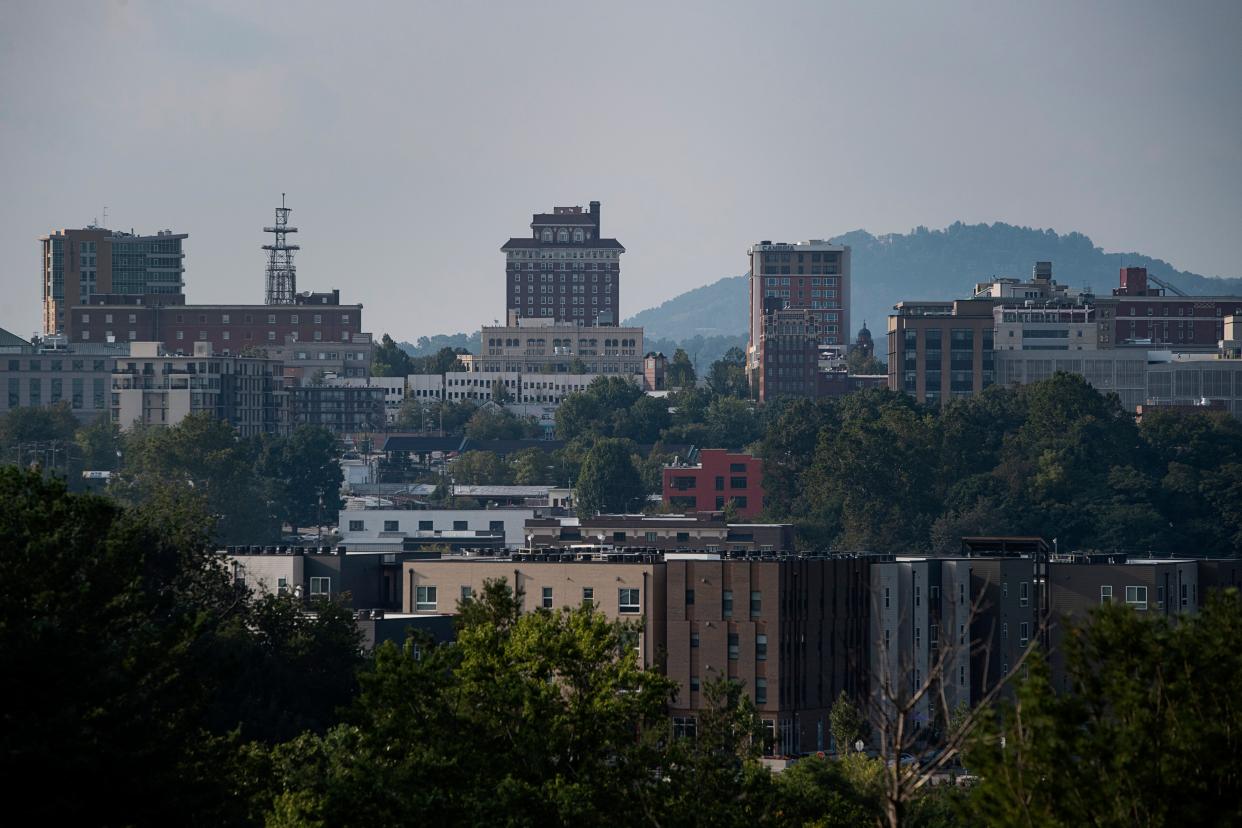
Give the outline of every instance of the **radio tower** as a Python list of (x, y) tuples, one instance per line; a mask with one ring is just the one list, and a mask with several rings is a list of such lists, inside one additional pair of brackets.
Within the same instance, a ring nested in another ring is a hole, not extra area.
[(294, 251), (301, 249), (297, 244), (291, 245), (286, 242), (286, 233), (297, 233), (297, 228), (288, 226), (288, 218), (291, 210), (285, 206), (285, 194), (282, 192), (282, 206), (275, 210), (275, 226), (264, 227), (264, 232), (274, 234), (274, 243), (262, 247), (269, 255), (266, 277), (266, 291), (265, 304), (271, 305), (284, 304), (293, 304), (296, 288), (296, 271), (294, 263)]

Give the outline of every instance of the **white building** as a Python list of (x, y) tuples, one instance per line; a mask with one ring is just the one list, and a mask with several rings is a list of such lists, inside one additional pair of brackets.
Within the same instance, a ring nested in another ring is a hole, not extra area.
[(523, 546), (525, 535), (525, 522), (534, 516), (535, 509), (529, 508), (396, 510), (392, 509), (351, 509), (341, 510), (339, 518), (339, 532), (344, 546), (359, 545), (376, 546), (390, 544), (396, 549), (401, 549), (405, 538), (433, 539), (438, 536), (461, 537), (455, 533), (471, 532), (502, 532), (505, 546), (514, 548)]

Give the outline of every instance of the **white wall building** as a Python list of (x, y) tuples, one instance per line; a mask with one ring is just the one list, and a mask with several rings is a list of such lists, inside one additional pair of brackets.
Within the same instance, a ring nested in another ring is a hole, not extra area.
[(406, 510), (386, 509), (344, 509), (339, 514), (339, 531), (343, 545), (360, 544), (372, 545), (391, 544), (400, 550), (405, 537), (432, 538), (441, 533), (478, 532), (503, 532), (505, 546), (515, 548), (524, 545), (526, 520), (532, 518), (536, 511), (532, 508), (497, 508), (468, 510), (450, 509)]

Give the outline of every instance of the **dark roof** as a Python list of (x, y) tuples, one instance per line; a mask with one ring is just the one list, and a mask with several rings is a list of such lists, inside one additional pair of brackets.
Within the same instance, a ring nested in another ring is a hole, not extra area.
[(459, 451), (466, 440), (460, 436), (435, 437), (408, 435), (394, 435), (387, 438), (383, 447), (383, 451), (401, 451), (419, 453)]
[(589, 239), (582, 242), (568, 242), (564, 243), (548, 242), (543, 242), (536, 238), (522, 237), (511, 238), (502, 246), (501, 250), (518, 249), (553, 248), (571, 249), (576, 248), (599, 249), (618, 249), (624, 251), (624, 247), (614, 238), (607, 238)]
[(0, 328), (0, 346), (5, 347), (11, 347), (30, 346), (30, 342), (15, 334), (7, 330)]
[(533, 214), (532, 225), (536, 224), (543, 225), (596, 225), (598, 217), (587, 212), (582, 213), (544, 214)]
[(478, 440), (467, 438), (463, 444), (462, 451), (485, 451), (500, 454), (509, 454), (516, 453), (529, 448), (535, 448), (545, 452), (550, 452), (560, 449), (565, 445), (565, 441), (561, 440), (527, 439), (501, 440)]

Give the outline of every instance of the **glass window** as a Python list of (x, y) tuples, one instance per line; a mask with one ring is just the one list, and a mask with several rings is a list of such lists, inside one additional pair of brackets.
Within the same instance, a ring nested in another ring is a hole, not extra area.
[(728, 633), (727, 646), (728, 659), (736, 661), (739, 657), (739, 648), (740, 650), (739, 635), (736, 633)]
[(1020, 606), (1024, 607), (1029, 605), (1029, 582), (1020, 582), (1019, 587), (1019, 600)]
[(360, 520), (350, 520), (348, 525), (351, 532), (357, 532), (364, 531), (364, 521)]
[(582, 587), (582, 602), (583, 606), (591, 606), (594, 604), (593, 587)]
[(640, 604), (640, 590), (637, 588), (620, 588), (618, 592), (619, 594), (619, 601), (618, 612), (624, 614), (636, 614), (641, 611)]
[(310, 596), (317, 596), (330, 597), (331, 593), (331, 577), (310, 577)]
[(727, 619), (732, 617), (733, 611), (733, 594), (731, 590), (724, 590), (722, 594), (722, 617)]
[(416, 587), (416, 611), (435, 611), (437, 608), (437, 587), (432, 585), (421, 585)]
[(685, 589), (685, 604), (688, 606), (694, 605), (695, 601), (695, 596), (694, 589)]
[(1100, 588), (1100, 604), (1107, 604), (1112, 602), (1113, 594), (1113, 589), (1111, 585), (1102, 585)]
[(542, 587), (542, 600), (541, 605), (543, 608), (550, 609), (553, 607), (553, 588), (548, 586)]
[(760, 615), (762, 611), (762, 599), (760, 591), (752, 591), (750, 595), (750, 613), (752, 617)]
[(384, 532), (395, 532), (399, 531), (399, 520), (384, 520)]
[(767, 636), (763, 634), (756, 635), (755, 656), (757, 661), (766, 661), (767, 657)]
[(767, 700), (767, 682), (765, 677), (756, 677), (755, 682), (755, 703), (758, 705), (766, 704)]
[(699, 633), (693, 631), (690, 635), (690, 648), (698, 648), (700, 645), (700, 638)]
[(1148, 588), (1145, 586), (1126, 586), (1126, 604), (1138, 610), (1148, 610)]

